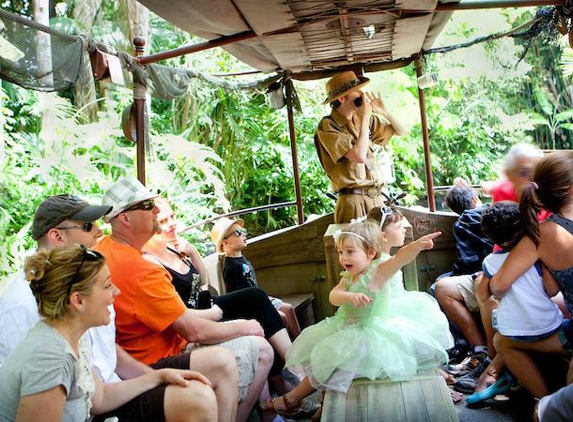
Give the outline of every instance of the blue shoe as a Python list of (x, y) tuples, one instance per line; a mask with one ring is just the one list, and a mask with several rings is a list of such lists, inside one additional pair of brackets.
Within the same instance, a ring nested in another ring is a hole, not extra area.
[(505, 372), (496, 382), (487, 388), (479, 392), (477, 392), (466, 398), (467, 404), (472, 404), (480, 402), (491, 398), (498, 394), (500, 394), (507, 391), (516, 385), (517, 381), (509, 372)]

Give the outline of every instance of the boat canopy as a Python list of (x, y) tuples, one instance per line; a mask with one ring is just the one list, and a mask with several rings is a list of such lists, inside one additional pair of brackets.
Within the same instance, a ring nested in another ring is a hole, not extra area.
[(359, 0), (347, 1), (313, 0), (139, 0), (139, 2), (161, 17), (185, 31), (208, 40), (237, 37), (242, 40), (227, 44), (222, 47), (243, 62), (263, 72), (290, 70), (296, 79), (313, 79), (323, 77), (346, 68), (359, 67), (365, 71), (385, 70), (407, 65), (424, 51), (430, 48), (451, 15), (452, 11), (437, 11), (444, 2), (433, 0)]

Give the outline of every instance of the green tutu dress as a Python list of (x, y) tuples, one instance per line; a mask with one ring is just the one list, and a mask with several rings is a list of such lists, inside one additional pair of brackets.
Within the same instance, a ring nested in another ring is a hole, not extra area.
[(448, 360), (446, 350), (454, 346), (446, 316), (442, 312), (434, 298), (425, 293), (406, 291), (403, 286), (401, 270), (397, 272), (380, 291), (373, 293), (368, 288), (373, 267), (391, 257), (383, 254), (355, 283), (348, 281), (347, 290), (367, 294), (373, 301), (369, 307), (360, 308), (343, 304), (333, 316), (305, 329), (295, 341), (286, 355), (286, 366), (296, 372), (305, 372), (314, 387), (346, 392), (354, 378), (364, 377), (370, 379), (389, 378), (395, 381), (407, 380), (415, 376), (418, 369), (435, 366)]

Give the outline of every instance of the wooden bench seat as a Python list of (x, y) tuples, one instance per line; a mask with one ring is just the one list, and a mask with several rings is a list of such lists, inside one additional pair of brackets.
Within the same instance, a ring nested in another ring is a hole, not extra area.
[(353, 422), (360, 421), (379, 422), (460, 422), (451, 398), (450, 391), (436, 367), (419, 371), (417, 377), (408, 381), (396, 382), (386, 379), (371, 381), (367, 379), (358, 379), (354, 381), (346, 394), (333, 391), (326, 391), (321, 422), (340, 422), (344, 421)]
[[(277, 296), (283, 301), (292, 305), (297, 315), (301, 329), (313, 324), (315, 321), (313, 307), (313, 302), (315, 297), (313, 293), (296, 293), (298, 294), (282, 295)], [(225, 294), (225, 286), (222, 275), (223, 263), (223, 254), (219, 253), (215, 253), (202, 258), (207, 271), (209, 285), (213, 288), (220, 294)]]

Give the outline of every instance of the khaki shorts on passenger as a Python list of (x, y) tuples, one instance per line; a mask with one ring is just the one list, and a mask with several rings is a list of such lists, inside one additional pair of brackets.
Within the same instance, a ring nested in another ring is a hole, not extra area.
[(474, 282), (474, 278), (470, 275), (462, 275), (458, 276), (447, 277), (455, 283), (462, 297), (467, 308), (472, 312), (479, 312), (479, 308), (477, 302), (475, 291)]
[[(212, 346), (222, 347), (232, 352), (235, 356), (238, 368), (238, 391), (239, 403), (246, 396), (248, 389), (254, 378), (259, 358), (259, 342), (258, 337), (252, 336), (244, 336)], [(193, 349), (211, 347), (206, 345), (194, 346)]]

